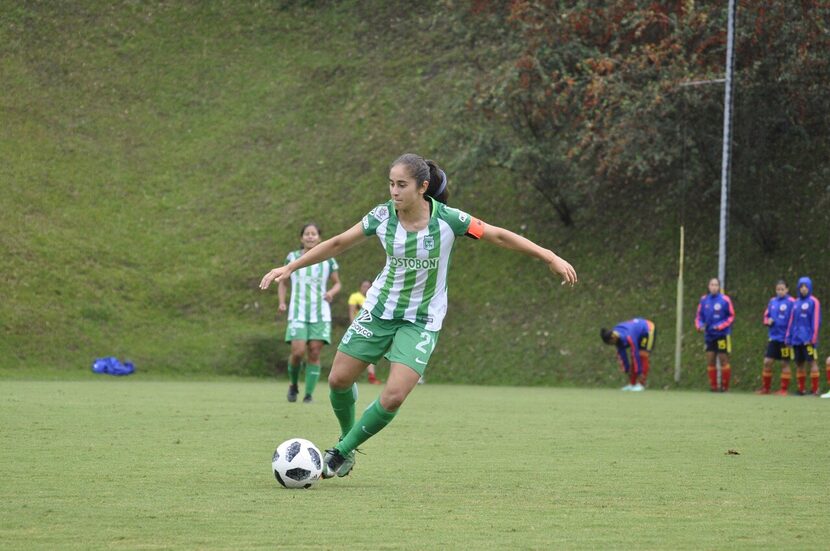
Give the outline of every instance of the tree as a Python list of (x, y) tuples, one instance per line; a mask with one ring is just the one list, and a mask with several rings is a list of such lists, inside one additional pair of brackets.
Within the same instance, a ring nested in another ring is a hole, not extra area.
[[(618, 0), (602, 4), (556, 0), (515, 0), (509, 3), (480, 0), (458, 4), (448, 1), (458, 38), (467, 41), (472, 52), (468, 75), (474, 83), (464, 116), (475, 115), (479, 122), (468, 156), (510, 169), (545, 197), (566, 225), (572, 224), (579, 204), (599, 193), (635, 194), (644, 189), (681, 201), (676, 182), (692, 181), (692, 195), (703, 196), (715, 188), (720, 178), (722, 87), (683, 87), (690, 81), (723, 78), (726, 11), (722, 2)], [(830, 110), (827, 99), (829, 38), (827, 2), (813, 1), (790, 4), (741, 1), (737, 39), (737, 83), (734, 138), (733, 209), (737, 220), (746, 225), (764, 250), (773, 251), (783, 182), (792, 183), (826, 168)], [(764, 200), (753, 197), (761, 186)]]

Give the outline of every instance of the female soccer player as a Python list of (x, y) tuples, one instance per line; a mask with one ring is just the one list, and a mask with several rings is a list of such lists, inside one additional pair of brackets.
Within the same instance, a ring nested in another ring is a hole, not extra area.
[[(578, 278), (572, 266), (552, 252), (512, 232), (483, 222), (462, 211), (445, 206), (448, 194), (446, 174), (433, 162), (413, 154), (404, 154), (393, 162), (389, 170), (389, 191), (392, 199), (375, 207), (356, 225), (319, 245), (307, 254), (282, 267), (273, 269), (263, 277), (260, 287), (266, 290), (273, 280), (282, 281), (296, 270), (339, 254), (376, 234), (387, 256), (386, 264), (372, 285), (362, 309), (341, 340), (329, 378), (331, 404), (341, 428), (340, 442), (324, 454), (324, 478), (348, 475), (354, 464), (354, 449), (390, 423), (424, 371), (435, 348), (447, 307), (447, 276), (452, 248), (457, 237), (466, 235), (543, 260), (552, 272), (561, 276), (564, 283), (575, 284)], [(377, 362), (385, 353), (391, 364), (389, 377), (380, 397), (367, 408), (355, 424), (356, 380), (368, 364)]]
[(786, 333), (793, 304), (795, 300), (789, 293), (787, 283), (782, 279), (777, 282), (775, 289), (776, 295), (771, 298), (764, 313), (763, 322), (768, 328), (769, 339), (765, 356), (763, 361), (762, 382), (762, 387), (757, 393), (762, 394), (771, 394), (772, 366), (774, 361), (778, 359), (782, 363), (781, 386), (778, 395), (786, 396), (791, 378), (790, 361), (792, 357), (792, 349), (785, 344)]
[(793, 305), (785, 339), (785, 343), (793, 348), (793, 354), (797, 369), (798, 395), (805, 395), (806, 372), (805, 363), (809, 363), (811, 374), (811, 394), (819, 397), (819, 380), (820, 376), (817, 362), (818, 358), (818, 337), (821, 324), (821, 314), (820, 301), (813, 294), (812, 280), (808, 277), (803, 277), (798, 280), (797, 288), (799, 297)]
[[(601, 338), (606, 344), (615, 345), (622, 369), (629, 377), (629, 383), (620, 390), (639, 392), (645, 390), (646, 381), (650, 367), (649, 363), (650, 355), (655, 343), (656, 335), (656, 328), (652, 321), (642, 318), (636, 318), (618, 324), (611, 331), (603, 327), (600, 331)], [(631, 363), (629, 363), (627, 349), (631, 355)]]
[[(705, 332), (705, 351), (707, 363), (707, 370), (712, 392), (727, 392), (729, 388), (731, 369), (729, 362), (729, 355), (731, 351), (731, 327), (735, 317), (735, 313), (730, 297), (720, 292), (720, 283), (718, 278), (711, 278), (708, 284), (708, 294), (701, 297), (695, 319), (695, 325), (698, 332)], [(716, 364), (716, 353), (721, 366), (721, 383), (718, 387)]]
[[(330, 304), (341, 287), (338, 271), (338, 265), (333, 257), (312, 263), (305, 263), (303, 268), (290, 272), (291, 292), (290, 305), (286, 306), (286, 278), (281, 279), (278, 284), (279, 312), (288, 311), (288, 322), (286, 330), (285, 341), (291, 343), (288, 371), (290, 382), (287, 398), (289, 402), (295, 402), (297, 398), (299, 373), (305, 356), (307, 360), (305, 371), (305, 390), (304, 403), (310, 403), (313, 399), (313, 393), (320, 375), (320, 354), (323, 344), (331, 344), (331, 317)], [(312, 222), (303, 226), (300, 233), (302, 248), (291, 252), (286, 256), (285, 265), (305, 256), (321, 243), (320, 227)], [(327, 290), (326, 286), (330, 280), (332, 287)]]
[[(361, 283), (359, 291), (358, 290), (350, 295), (348, 301), (350, 322), (353, 322), (366, 299), (366, 295), (371, 287), (371, 281), (365, 280)], [(382, 382), (377, 378), (374, 364), (369, 364), (367, 367), (368, 381), (371, 384), (382, 384)]]

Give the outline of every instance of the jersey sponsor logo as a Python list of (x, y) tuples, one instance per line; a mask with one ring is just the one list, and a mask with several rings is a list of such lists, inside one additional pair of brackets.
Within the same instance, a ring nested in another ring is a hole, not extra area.
[(389, 255), (388, 260), (390, 268), (395, 268), (402, 267), (407, 270), (434, 270), (438, 268), (439, 262), (439, 258), (431, 258), (427, 259), (390, 256)]
[(432, 236), (425, 236), (423, 239), (423, 247), (426, 251), (430, 251), (434, 249), (435, 245), (434, 237)]
[(360, 323), (369, 323), (373, 320), (371, 312), (362, 308), (358, 315), (354, 321)]

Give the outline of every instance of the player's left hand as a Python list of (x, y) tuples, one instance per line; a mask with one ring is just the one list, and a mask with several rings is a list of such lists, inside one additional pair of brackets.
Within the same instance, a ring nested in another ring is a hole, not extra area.
[(330, 303), (332, 302), (334, 297), (333, 294), (329, 291), (324, 294), (324, 300)]
[(550, 270), (555, 274), (556, 274), (563, 278), (562, 285), (569, 284), (572, 286), (578, 282), (578, 277), (572, 265), (563, 259), (557, 256), (555, 256), (548, 264)]

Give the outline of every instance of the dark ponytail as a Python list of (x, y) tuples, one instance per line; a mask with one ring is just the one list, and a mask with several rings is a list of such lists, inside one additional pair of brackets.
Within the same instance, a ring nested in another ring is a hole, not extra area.
[(429, 185), (425, 194), (431, 197), (437, 201), (446, 204), (449, 196), (447, 178), (446, 174), (434, 161), (426, 160), (426, 162), (429, 168)]
[(430, 197), (446, 205), (449, 196), (446, 173), (433, 161), (425, 159), (419, 155), (407, 153), (402, 155), (394, 161), (390, 167), (401, 165), (406, 166), (409, 173), (416, 181), (419, 186), (425, 181), (429, 182), (424, 198)]

